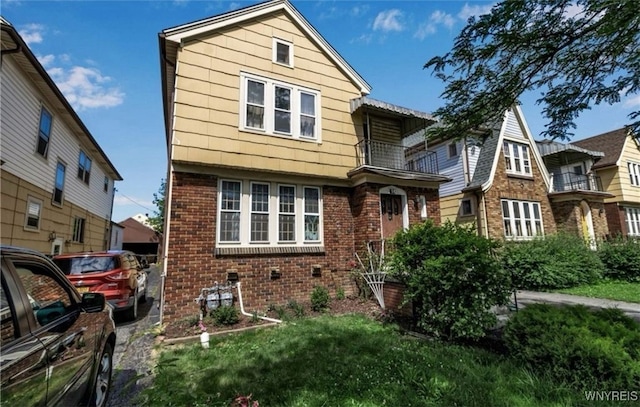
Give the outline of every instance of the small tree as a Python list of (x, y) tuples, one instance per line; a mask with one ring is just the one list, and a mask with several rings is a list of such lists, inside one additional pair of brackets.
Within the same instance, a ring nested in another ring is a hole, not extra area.
[(157, 209), (154, 213), (154, 216), (148, 218), (149, 223), (155, 231), (162, 234), (164, 225), (165, 213), (165, 202), (166, 180), (162, 178), (158, 193), (153, 194), (154, 197), (153, 202), (156, 205)]
[(500, 245), (495, 241), (478, 236), (474, 228), (463, 227), (449, 222), (439, 227), (429, 220), (423, 224), (417, 225), (399, 233), (394, 239), (396, 248), (392, 255), (391, 273), (406, 285), (405, 302), (412, 301), (417, 312), (418, 326), (428, 333), (440, 338), (452, 340), (461, 339), (477, 339), (485, 335), (487, 329), (495, 325), (497, 316), (489, 309), (495, 305), (507, 304), (511, 291), (510, 277), (502, 268), (493, 251)]

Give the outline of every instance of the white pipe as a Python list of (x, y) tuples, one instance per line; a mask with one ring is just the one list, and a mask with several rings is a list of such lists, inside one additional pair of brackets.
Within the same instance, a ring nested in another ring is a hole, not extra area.
[(258, 316), (250, 313), (247, 313), (244, 309), (241, 290), (241, 284), (242, 283), (238, 282), (236, 284), (238, 292), (238, 297), (240, 305), (241, 312), (243, 315), (252, 317), (256, 316), (260, 319), (265, 320), (270, 322), (281, 323), (283, 321), (276, 319), (262, 316)]

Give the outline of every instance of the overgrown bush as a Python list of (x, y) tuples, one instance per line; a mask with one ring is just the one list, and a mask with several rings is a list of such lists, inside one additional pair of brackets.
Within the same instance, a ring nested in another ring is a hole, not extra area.
[(549, 374), (554, 380), (562, 381), (578, 389), (631, 389), (640, 387), (640, 325), (616, 309), (608, 309), (592, 312), (583, 306), (556, 307), (546, 304), (532, 304), (520, 311), (507, 323), (504, 333), (504, 340), (512, 357), (545, 374)]
[(604, 265), (604, 273), (605, 277), (632, 282), (636, 282), (640, 281), (640, 239), (629, 238), (625, 239), (619, 237), (611, 241), (601, 242), (598, 252), (599, 256)]
[(601, 279), (604, 267), (597, 253), (590, 249), (582, 239), (576, 236), (567, 234), (555, 234), (529, 241), (517, 242), (507, 242), (501, 253), (503, 267), (512, 275), (514, 286), (519, 289), (541, 290), (572, 287), (583, 284), (593, 283)]
[(217, 325), (233, 325), (239, 322), (239, 312), (235, 307), (231, 306), (221, 306), (211, 311), (211, 316), (216, 324)]
[(498, 242), (478, 236), (474, 228), (461, 226), (448, 222), (439, 227), (429, 220), (423, 224), (415, 225), (405, 231), (400, 232), (394, 237), (395, 249), (392, 255), (391, 274), (406, 285), (404, 296), (405, 302), (412, 301), (417, 313), (418, 327), (427, 333), (443, 339), (477, 339), (485, 335), (487, 329), (493, 327), (496, 322), (496, 315), (489, 309), (495, 305), (503, 305), (507, 303), (511, 290), (510, 280), (493, 253), (498, 246)]
[(330, 299), (329, 292), (327, 288), (320, 286), (315, 286), (311, 294), (311, 307), (313, 311), (317, 312), (321, 312), (325, 310), (329, 307), (329, 303)]
[(288, 305), (287, 303), (288, 308), (292, 310), (293, 314), (296, 318), (300, 318), (304, 316), (305, 314), (305, 310), (303, 305), (292, 299), (293, 300), (289, 300)]

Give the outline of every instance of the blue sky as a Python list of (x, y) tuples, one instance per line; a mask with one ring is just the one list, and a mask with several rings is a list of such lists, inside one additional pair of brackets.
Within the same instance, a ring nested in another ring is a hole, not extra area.
[[(162, 107), (158, 35), (161, 30), (257, 3), (252, 1), (208, 1), (186, 0), (164, 1), (55, 1), (3, 0), (1, 13), (20, 33), (67, 98), (124, 179), (116, 184), (113, 220), (118, 222), (138, 213), (153, 213), (156, 208), (152, 202), (167, 168)], [(443, 85), (422, 67), (431, 57), (447, 52), (468, 17), (488, 11), (492, 3), (483, 1), (292, 1), (293, 4), (325, 38), (365, 79), (372, 87), (371, 97), (395, 104), (431, 113), (439, 106)], [(619, 128), (628, 122), (627, 115), (640, 106), (640, 95), (622, 100), (620, 104), (598, 106), (584, 113), (577, 121), (574, 140)], [(522, 97), (522, 108), (532, 134), (537, 135), (544, 129), (545, 122), (540, 114), (541, 108), (535, 104), (537, 92)]]

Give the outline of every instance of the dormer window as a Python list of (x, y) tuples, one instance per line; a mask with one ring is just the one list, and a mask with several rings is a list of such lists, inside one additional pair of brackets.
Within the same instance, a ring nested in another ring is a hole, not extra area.
[(289, 42), (280, 39), (274, 38), (273, 41), (273, 62), (291, 67), (293, 67), (293, 44)]

